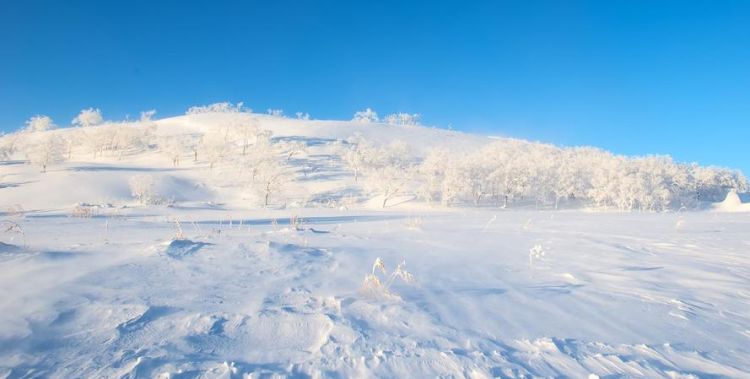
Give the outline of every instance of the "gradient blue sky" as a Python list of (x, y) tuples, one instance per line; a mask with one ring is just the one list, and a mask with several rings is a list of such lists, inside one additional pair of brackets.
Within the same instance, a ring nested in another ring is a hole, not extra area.
[(63, 126), (83, 107), (99, 107), (107, 119), (120, 119), (154, 107), (161, 117), (183, 113), (191, 105), (223, 101), (244, 101), (251, 109), (282, 108), (289, 114), (302, 110), (317, 118), (348, 119), (357, 110), (370, 106), (382, 114), (400, 111), (422, 113), (424, 123), (486, 134), (513, 136), (566, 145), (594, 145), (622, 154), (667, 153), (679, 160), (736, 167), (750, 174), (750, 1), (489, 1), (485, 2), (447, 1), (268, 1), (264, 2), (176, 1), (0, 1), (0, 130), (13, 130), (34, 114), (48, 114)]

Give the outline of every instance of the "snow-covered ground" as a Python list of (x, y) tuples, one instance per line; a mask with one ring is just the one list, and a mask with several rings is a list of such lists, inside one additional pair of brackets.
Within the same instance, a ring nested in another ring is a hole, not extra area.
[[(151, 377), (173, 378), (312, 377), (750, 377), (750, 212), (594, 212), (582, 210), (544, 211), (520, 209), (428, 207), (405, 198), (382, 210), (365, 200), (344, 203), (344, 195), (354, 193), (350, 174), (325, 152), (325, 141), (356, 131), (371, 140), (399, 138), (413, 142), (417, 149), (442, 144), (469, 149), (487, 143), (486, 139), (430, 128), (402, 128), (396, 133), (345, 123), (308, 121), (302, 129), (291, 119), (274, 123), (274, 137), (304, 141), (310, 149), (304, 162), (311, 170), (290, 189), (286, 207), (250, 207), (244, 189), (233, 186), (225, 171), (187, 163), (174, 168), (166, 157), (152, 152), (123, 158), (82, 156), (50, 168), (45, 174), (17, 159), (2, 162), (0, 262), (0, 378)], [(132, 198), (128, 184), (133, 175), (158, 175), (160, 193), (171, 195), (170, 205), (138, 205)], [(158, 135), (198, 131), (209, 122), (197, 116), (159, 120)], [(325, 207), (324, 198), (337, 199), (335, 207)], [(746, 206), (730, 199), (735, 210)], [(381, 257), (385, 271), (374, 264)]]

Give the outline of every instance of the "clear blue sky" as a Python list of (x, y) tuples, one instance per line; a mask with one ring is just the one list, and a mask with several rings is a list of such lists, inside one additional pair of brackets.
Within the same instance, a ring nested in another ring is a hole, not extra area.
[(426, 124), (496, 135), (507, 135), (567, 145), (593, 145), (624, 154), (669, 153), (679, 160), (736, 167), (750, 174), (750, 1), (496, 1), (478, 2), (456, 1), (256, 1), (0, 1), (0, 130), (16, 129), (32, 114), (46, 114), (66, 125), (82, 107), (99, 107), (107, 119), (119, 119), (155, 107), (161, 116), (178, 115), (191, 105), (223, 101), (243, 101), (253, 109), (282, 108), (289, 114), (302, 110), (317, 118), (349, 119), (354, 111), (370, 106), (382, 114), (399, 111), (421, 113)]

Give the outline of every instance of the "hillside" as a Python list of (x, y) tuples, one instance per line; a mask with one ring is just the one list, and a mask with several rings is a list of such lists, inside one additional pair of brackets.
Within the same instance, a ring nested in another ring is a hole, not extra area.
[(621, 157), (593, 148), (564, 148), (512, 139), (490, 138), (410, 124), (293, 119), (225, 109), (221, 113), (200, 109), (179, 117), (22, 132), (3, 136), (0, 171), (0, 378), (74, 378), (441, 377), (491, 378), (550, 377), (747, 377), (750, 372), (750, 267), (747, 205), (741, 201), (748, 181), (737, 171), (674, 162), (667, 157)]
[[(110, 122), (94, 126), (41, 131), (23, 131), (5, 136), (0, 141), (0, 155), (6, 158), (0, 178), (5, 188), (2, 206), (20, 204), (29, 209), (54, 209), (81, 204), (124, 204), (133, 200), (129, 180), (135, 176), (148, 177), (163, 200), (178, 203), (227, 203), (237, 208), (335, 206), (383, 208), (388, 206), (442, 208), (468, 207), (556, 209), (571, 208), (663, 211), (703, 209), (723, 200), (730, 191), (747, 192), (748, 181), (739, 171), (674, 162), (668, 156), (626, 157), (589, 147), (564, 148), (507, 138), (491, 138), (410, 124), (386, 124), (378, 120), (340, 121), (320, 121), (247, 113), (226, 105), (217, 112), (215, 104), (179, 117), (133, 122)], [(259, 170), (269, 174), (282, 174), (271, 183), (256, 178)], [(22, 177), (29, 182), (18, 187)]]

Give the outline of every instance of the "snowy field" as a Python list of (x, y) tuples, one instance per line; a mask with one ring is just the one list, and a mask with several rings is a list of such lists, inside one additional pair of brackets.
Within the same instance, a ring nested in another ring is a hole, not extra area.
[[(389, 377), (438, 376), (471, 377), (564, 376), (708, 376), (747, 377), (750, 370), (750, 256), (750, 220), (742, 214), (602, 214), (578, 212), (450, 212), (426, 214), (391, 212), (302, 212), (299, 228), (290, 226), (287, 212), (240, 212), (154, 209), (149, 212), (133, 212), (120, 219), (77, 219), (54, 213), (28, 215), (25, 226), (28, 249), (3, 247), (0, 313), (0, 361), (4, 377), (239, 377), (274, 373), (292, 376)], [(363, 279), (379, 256), (389, 273), (405, 258), (413, 282), (394, 281), (386, 297), (362, 291)], [(184, 240), (170, 241), (175, 231), (167, 216), (189, 216), (195, 224), (183, 225)], [(529, 250), (539, 244), (545, 255), (536, 257)]]
[[(235, 181), (237, 173), (220, 160), (212, 168), (203, 156), (192, 162), (190, 150), (181, 151), (179, 165), (164, 149), (95, 156), (83, 148), (42, 172), (17, 153), (2, 161), (0, 183), (0, 273), (0, 378), (72, 378), (417, 377), (668, 377), (750, 377), (750, 216), (737, 194), (716, 209), (624, 212), (583, 207), (553, 210), (553, 206), (519, 202), (509, 207), (428, 205), (406, 190), (395, 194), (383, 208), (384, 193), (362, 191), (329, 143), (354, 131), (371, 141), (398, 139), (412, 142), (414, 151), (437, 145), (468, 149), (488, 143), (483, 138), (430, 128), (383, 129), (346, 123), (283, 120), (263, 121), (279, 142), (300, 141), (307, 149), (298, 156), (284, 158), (295, 174), (282, 202), (279, 188), (269, 200)], [(222, 114), (157, 120), (156, 136), (199, 132)], [(133, 189), (133, 177), (159, 177), (148, 189), (169, 201), (150, 201)]]

